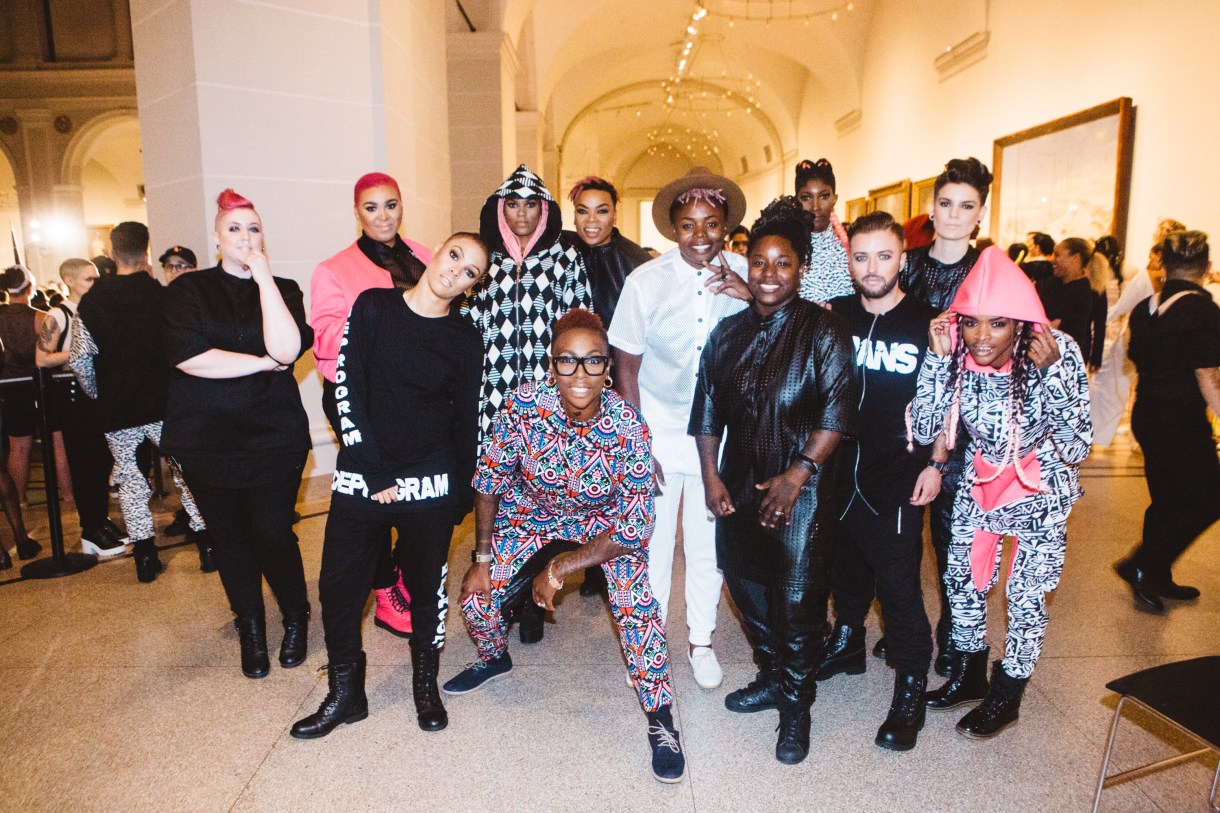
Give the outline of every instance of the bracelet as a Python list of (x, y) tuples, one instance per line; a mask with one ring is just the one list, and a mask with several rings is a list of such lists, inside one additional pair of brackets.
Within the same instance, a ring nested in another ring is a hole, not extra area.
[(553, 589), (558, 590), (563, 588), (564, 582), (559, 580), (555, 577), (553, 569), (554, 567), (554, 559), (548, 566), (546, 572), (547, 578), (550, 585)]
[(494, 561), (494, 555), (491, 553), (480, 553), (476, 550), (472, 550), (471, 555), (471, 560), (472, 564), (487, 563)]
[(930, 459), (927, 465), (942, 474), (947, 467), (948, 461), (939, 461)]
[(272, 359), (279, 366), (287, 367), (291, 367), (294, 362), (290, 363), (285, 363), (280, 361), (273, 356), (269, 353), (266, 353), (267, 357)]
[(817, 474), (820, 470), (821, 466), (814, 460), (810, 457), (799, 452), (795, 456), (795, 463), (805, 468), (813, 474)]

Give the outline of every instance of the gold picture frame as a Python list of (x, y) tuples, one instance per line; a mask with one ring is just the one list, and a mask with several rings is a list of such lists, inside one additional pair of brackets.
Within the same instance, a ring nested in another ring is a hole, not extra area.
[(905, 179), (896, 183), (870, 190), (868, 194), (868, 212), (885, 211), (889, 213), (901, 224), (909, 218), (911, 195), (911, 183), (909, 179)]
[(909, 217), (914, 217), (923, 214), (930, 214), (934, 198), (934, 188), (937, 175), (912, 183), (911, 190), (911, 202), (909, 212)]
[(861, 197), (846, 201), (845, 218), (847, 222), (851, 222), (868, 213), (868, 197)]

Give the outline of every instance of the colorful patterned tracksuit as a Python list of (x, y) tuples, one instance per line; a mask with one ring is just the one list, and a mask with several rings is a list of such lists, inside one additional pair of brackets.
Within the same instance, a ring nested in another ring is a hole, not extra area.
[[(1082, 493), (1077, 469), (1090, 450), (1092, 435), (1086, 370), (1077, 344), (1058, 331), (1053, 331), (1062, 358), (1045, 371), (1030, 370), (1020, 422), (1020, 457), (1026, 480), (1041, 487), (1034, 492), (1018, 480), (1010, 463), (990, 485), (981, 483), (1004, 458), (1009, 438), (1009, 375), (1004, 372), (985, 372), (967, 367), (963, 374), (960, 402), (961, 416), (970, 436), (963, 482), (956, 497), (945, 581), (952, 613), (954, 646), (965, 653), (986, 650), (986, 592), (998, 582), (1002, 535), (1014, 537), (1015, 553), (1007, 582), (1008, 622), (1003, 669), (1012, 678), (1029, 678), (1040, 655), (1048, 622), (1045, 595), (1057, 587), (1065, 559), (1067, 516)], [(928, 353), (921, 369), (917, 395), (910, 408), (915, 441), (930, 444), (941, 431), (954, 394), (947, 389), (950, 358)]]
[(646, 545), (655, 523), (654, 492), (649, 432), (636, 410), (611, 391), (604, 392), (599, 418), (587, 423), (570, 422), (564, 415), (554, 385), (529, 383), (513, 391), (496, 417), (479, 462), (474, 481), (477, 492), (501, 495), (493, 533), (492, 593), (489, 601), (477, 592), (463, 603), (464, 618), (482, 659), (495, 658), (506, 651), (507, 627), (499, 605), (506, 585), (532, 555), (548, 542), (562, 539), (585, 543), (604, 533), (630, 552), (604, 564), (612, 612), (626, 661), (645, 712), (673, 704), (667, 648), (660, 608), (648, 583)]

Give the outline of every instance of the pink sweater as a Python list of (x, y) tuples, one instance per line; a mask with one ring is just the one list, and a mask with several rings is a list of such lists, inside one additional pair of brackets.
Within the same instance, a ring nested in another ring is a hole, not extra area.
[[(363, 291), (375, 288), (393, 288), (393, 283), (389, 272), (376, 265), (365, 256), (355, 242), (347, 248), (317, 266), (311, 280), (311, 308), (310, 323), (316, 333), (313, 349), (318, 369), (327, 381), (334, 382), (338, 353), (344, 329), (354, 301)], [(403, 238), (407, 245), (419, 260), (426, 265), (432, 258), (432, 252), (417, 242)]]

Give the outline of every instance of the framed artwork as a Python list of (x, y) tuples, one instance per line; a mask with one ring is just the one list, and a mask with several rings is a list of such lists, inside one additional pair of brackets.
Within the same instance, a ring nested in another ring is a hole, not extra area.
[(936, 175), (923, 180), (912, 182), (911, 195), (910, 218), (922, 214), (930, 214), (934, 197), (934, 188)]
[(993, 188), (990, 236), (1000, 246), (1023, 241), (1028, 231), (1043, 231), (1058, 239), (1073, 236), (1095, 239), (1109, 233), (1125, 244), (1131, 177), (1134, 128), (1134, 109), (1131, 98), (1125, 97), (995, 140), (993, 158)]
[(900, 224), (908, 219), (911, 199), (911, 182), (907, 179), (899, 182), (868, 191), (868, 212), (885, 211), (891, 214)]
[(851, 222), (868, 213), (868, 199), (864, 197), (848, 200), (846, 204), (846, 222)]

